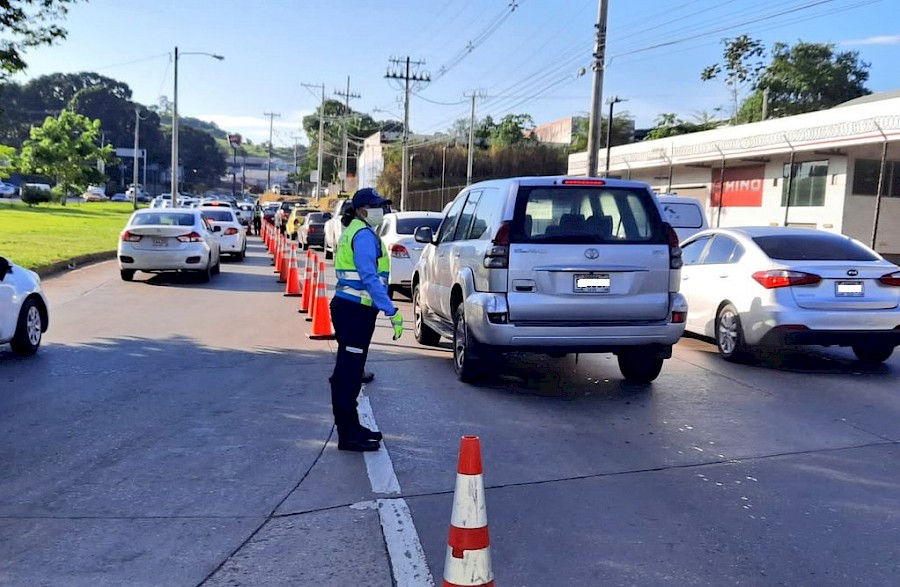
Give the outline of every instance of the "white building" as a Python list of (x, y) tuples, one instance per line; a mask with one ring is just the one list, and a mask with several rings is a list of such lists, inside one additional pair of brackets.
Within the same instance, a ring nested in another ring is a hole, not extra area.
[[(829, 110), (615, 147), (611, 148), (610, 175), (647, 182), (658, 192), (692, 196), (704, 203), (711, 226), (770, 225), (806, 226), (843, 233), (871, 246), (884, 255), (900, 256), (900, 91), (863, 97)], [(586, 175), (587, 152), (570, 155), (568, 172), (573, 175)], [(606, 163), (606, 150), (601, 148), (598, 156), (601, 173)], [(880, 204), (875, 232), (876, 202)], [(875, 196), (881, 183), (881, 198)], [(724, 199), (719, 196), (724, 183)], [(787, 199), (789, 185), (792, 198)]]

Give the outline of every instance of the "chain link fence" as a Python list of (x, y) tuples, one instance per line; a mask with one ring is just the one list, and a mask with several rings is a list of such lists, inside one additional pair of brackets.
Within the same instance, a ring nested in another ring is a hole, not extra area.
[(426, 190), (410, 191), (407, 195), (407, 201), (404, 209), (411, 211), (432, 211), (439, 212), (443, 210), (444, 206), (455, 198), (457, 194), (467, 186), (464, 185)]

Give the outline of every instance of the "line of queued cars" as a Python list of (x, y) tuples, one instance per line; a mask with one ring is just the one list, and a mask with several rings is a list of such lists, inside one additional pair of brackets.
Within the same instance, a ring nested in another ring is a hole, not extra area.
[(677, 341), (686, 331), (714, 341), (721, 357), (732, 362), (759, 350), (780, 353), (786, 346), (815, 345), (850, 347), (860, 362), (873, 366), (887, 360), (900, 343), (900, 268), (858, 241), (827, 231), (794, 227), (707, 228), (701, 204), (682, 198), (656, 195), (647, 184), (623, 180), (559, 176), (495, 180), (469, 185), (435, 219), (414, 218), (413, 248), (407, 239), (398, 239), (395, 226), (404, 214), (387, 214), (380, 231), (389, 243), (392, 265), (404, 271), (416, 256), (409, 280), (391, 281), (392, 288), (409, 287), (412, 294), (415, 338), (421, 345), (434, 346), (444, 337), (452, 341), (454, 367), (460, 380), (474, 382), (499, 368), (495, 358), (503, 352), (533, 352), (559, 357), (572, 353), (614, 353), (626, 382), (645, 384), (655, 380)]

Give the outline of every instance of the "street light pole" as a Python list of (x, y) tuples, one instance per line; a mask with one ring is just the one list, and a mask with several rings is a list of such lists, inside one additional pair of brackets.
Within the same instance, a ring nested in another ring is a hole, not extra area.
[(177, 45), (174, 50), (174, 69), (172, 131), (171, 176), (170, 189), (172, 200), (172, 207), (175, 208), (177, 204), (178, 184), (178, 163), (179, 159), (178, 148), (178, 136), (179, 132), (178, 117), (178, 64), (180, 55), (205, 55), (220, 61), (224, 60), (224, 56), (203, 52), (191, 52), (179, 53)]
[(609, 116), (607, 125), (606, 144), (605, 177), (609, 176), (611, 149), (611, 144), (613, 119), (614, 104), (626, 101), (618, 96), (613, 96), (608, 100), (609, 106)]
[(137, 211), (138, 205), (138, 191), (137, 187), (138, 183), (139, 164), (138, 160), (140, 117), (140, 107), (136, 105), (135, 108), (135, 122), (133, 162), (133, 209)]

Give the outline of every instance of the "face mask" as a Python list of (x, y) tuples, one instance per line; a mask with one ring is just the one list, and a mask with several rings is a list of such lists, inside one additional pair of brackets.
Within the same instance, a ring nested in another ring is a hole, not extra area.
[(367, 216), (365, 220), (370, 226), (375, 227), (380, 226), (383, 221), (384, 217), (384, 210), (380, 208), (371, 208), (366, 210)]

